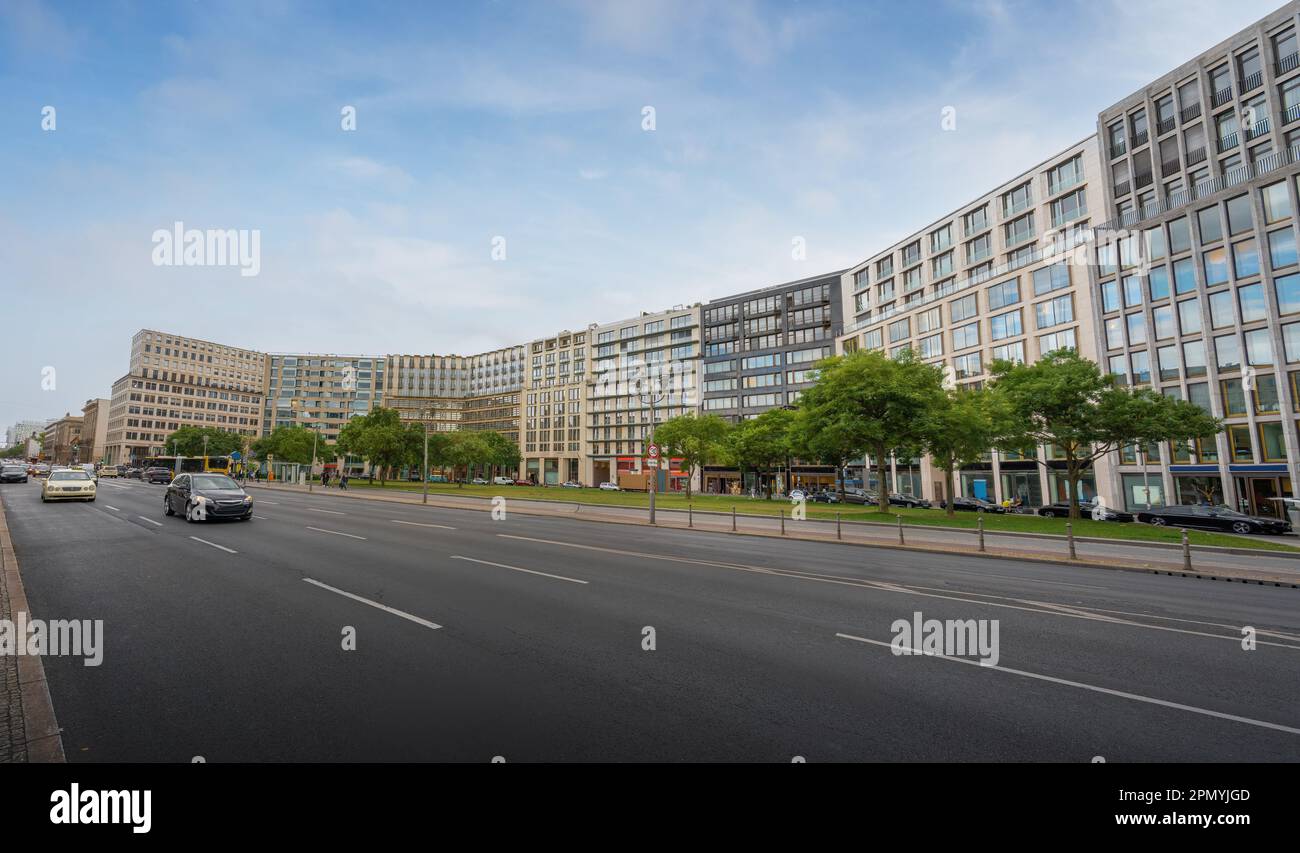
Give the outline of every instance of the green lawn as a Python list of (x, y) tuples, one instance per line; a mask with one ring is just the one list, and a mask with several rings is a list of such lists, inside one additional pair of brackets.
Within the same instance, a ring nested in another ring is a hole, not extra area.
[[(498, 495), (539, 500), (637, 507), (647, 507), (648, 497), (644, 492), (607, 492), (594, 489), (569, 489), (557, 487), (487, 486), (429, 484), (429, 493), (488, 498)], [(837, 511), (844, 521), (896, 524), (900, 514), (905, 525), (933, 525), (973, 529), (977, 524), (977, 513), (959, 512), (949, 519), (943, 510), (893, 507), (883, 517), (875, 508), (856, 505), (831, 506), (823, 504), (807, 503), (809, 518), (835, 519)], [(1182, 536), (1178, 529), (1080, 519), (1074, 523), (1075, 536), (1178, 543)], [(786, 501), (697, 494), (690, 500), (695, 510), (730, 513), (733, 505), (739, 515), (775, 515), (784, 510), (788, 517), (792, 506)], [(1065, 535), (1067, 520), (1042, 518), (1034, 515), (988, 514), (984, 518), (986, 531), (1024, 532)], [(1297, 547), (1278, 537), (1243, 537), (1207, 532), (1189, 531), (1189, 541), (1193, 544), (1279, 551), (1300, 551)], [(682, 494), (661, 492), (656, 499), (657, 507), (665, 509), (685, 509), (688, 503)], [(420, 493), (420, 483), (388, 482), (383, 489)], [(349, 481), (349, 489), (380, 489), (378, 481), (372, 486), (359, 477)]]

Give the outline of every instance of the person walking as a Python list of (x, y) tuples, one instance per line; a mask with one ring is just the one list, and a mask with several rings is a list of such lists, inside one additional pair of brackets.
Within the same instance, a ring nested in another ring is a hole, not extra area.
[(329, 484), (330, 476), (330, 472), (327, 470), (323, 470), (321, 476), (322, 488), (328, 488)]
[(340, 490), (346, 490), (347, 486), (348, 476), (346, 470), (341, 472), (338, 483)]

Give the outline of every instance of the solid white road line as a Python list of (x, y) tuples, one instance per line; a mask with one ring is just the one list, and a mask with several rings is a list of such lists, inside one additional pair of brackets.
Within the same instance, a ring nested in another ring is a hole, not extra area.
[(366, 540), (366, 537), (345, 533), (337, 531), (329, 530), (308, 526), (306, 529), (329, 534), (342, 536), (362, 540)]
[(120, 511), (119, 509), (113, 506), (105, 504), (104, 506), (108, 509), (114, 511)]
[(302, 578), (305, 582), (368, 605), (432, 629), (438, 629), (443, 626), (413, 615), (370, 600), (323, 583), (311, 578)]
[(415, 526), (453, 530), (458, 529), (451, 526), (438, 524), (414, 522), (397, 520), (389, 520), (393, 523)]
[(456, 555), (452, 555), (451, 559), (467, 561), (541, 576), (559, 580), (582, 584), (588, 584), (588, 581), (571, 578), (543, 572), (478, 559)]
[(278, 505), (278, 502), (259, 498), (256, 502), (271, 505)]
[(232, 554), (237, 554), (238, 552), (232, 549), (195, 536), (188, 537), (193, 540)]
[[(1292, 734), (1300, 735), (1300, 729), (1288, 726), (1150, 697), (1031, 672), (995, 665), (985, 665), (975, 660), (901, 647), (903, 651), (1016, 675), (1037, 680), (1068, 686), (1141, 702), (1190, 712)], [(892, 642), (885, 642), (837, 632), (836, 637), (887, 648), (894, 648)]]
[(335, 511), (316, 508), (307, 508), (307, 511), (311, 511), (315, 512), (331, 514), (342, 515), (346, 515), (347, 513), (339, 511)]
[(163, 526), (162, 523), (156, 521), (152, 519), (148, 518), (144, 516), (138, 516), (138, 518), (156, 526)]
[(269, 520), (268, 517), (263, 516), (259, 515), (254, 515), (254, 519), (255, 518), (263, 520)]

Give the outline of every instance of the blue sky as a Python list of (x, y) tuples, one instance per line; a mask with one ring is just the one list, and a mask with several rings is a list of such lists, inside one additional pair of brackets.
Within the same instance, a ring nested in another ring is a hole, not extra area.
[[(20, 418), (53, 417), (103, 395), (127, 368), (130, 334), (145, 326), (271, 351), (468, 353), (848, 266), (1094, 131), (1097, 112), (1272, 10), (1278, 0), (1119, 2), (776, 3), (704, 0), (435, 3), (163, 2), (0, 0), (0, 291), (9, 317), (1, 344), (0, 429)], [(178, 220), (193, 228), (259, 229), (261, 274), (245, 278), (232, 268), (154, 266), (151, 235)], [(56, 107), (57, 130), (41, 130), (41, 110)], [(344, 106), (356, 107), (356, 131), (339, 127)], [(42, 390), (41, 369), (57, 368), (56, 389)], [(956, 108), (956, 130), (940, 129), (946, 106)], [(644, 106), (655, 107), (655, 130), (641, 129)], [(492, 260), (492, 240), (505, 237), (506, 259)], [(803, 261), (790, 257), (796, 236), (807, 243)]]

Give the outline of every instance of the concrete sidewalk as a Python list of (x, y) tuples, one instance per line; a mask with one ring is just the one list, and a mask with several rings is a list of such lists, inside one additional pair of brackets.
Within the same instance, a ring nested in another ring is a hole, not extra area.
[[(656, 514), (657, 526), (705, 531), (888, 548), (1019, 559), (1183, 575), (1213, 579), (1300, 587), (1300, 554), (1191, 545), (1189, 571), (1180, 545), (1076, 537), (1074, 559), (1070, 559), (1068, 542), (1065, 536), (1025, 533), (985, 533), (981, 552), (977, 530), (906, 524), (901, 530), (889, 524), (811, 519), (800, 521), (767, 516), (659, 509)], [(600, 522), (648, 526), (648, 511), (642, 508), (514, 498), (504, 489), (508, 512)], [(311, 494), (330, 498), (421, 505), (421, 494), (401, 491), (380, 491), (362, 487), (346, 491), (316, 486)], [(491, 511), (491, 499), (439, 493), (429, 495), (428, 506), (440, 508)], [(308, 494), (307, 486), (259, 483), (247, 485), (250, 489)]]

